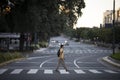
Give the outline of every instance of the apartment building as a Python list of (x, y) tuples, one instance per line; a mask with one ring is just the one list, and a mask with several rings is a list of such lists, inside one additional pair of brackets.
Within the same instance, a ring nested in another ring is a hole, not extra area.
[[(103, 26), (107, 28), (108, 28), (112, 27), (113, 19), (113, 10), (106, 10), (103, 15)], [(120, 26), (120, 7), (119, 9), (115, 11), (115, 24), (116, 26)]]

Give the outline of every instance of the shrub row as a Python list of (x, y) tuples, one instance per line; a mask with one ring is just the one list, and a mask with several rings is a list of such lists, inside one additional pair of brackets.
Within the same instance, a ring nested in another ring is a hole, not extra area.
[(7, 52), (9, 53), (0, 53), (0, 63), (14, 59), (18, 58), (22, 58), (23, 57), (22, 54), (15, 52), (16, 53), (11, 53)]

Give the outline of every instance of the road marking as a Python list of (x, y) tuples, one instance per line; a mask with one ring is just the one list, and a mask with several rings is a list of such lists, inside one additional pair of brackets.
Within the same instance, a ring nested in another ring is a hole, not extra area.
[(65, 70), (59, 70), (60, 72), (60, 74), (68, 74), (70, 73)]
[(102, 73), (102, 72), (92, 69), (93, 70), (88, 70), (93, 73), (99, 73), (97, 74), (101, 73)]
[(78, 74), (84, 74), (86, 73), (82, 70), (73, 70)]
[(77, 60), (79, 60), (79, 58), (74, 60), (74, 64), (77, 68), (81, 68), (77, 65)]
[(22, 69), (17, 69), (13, 70), (10, 74), (18, 74), (22, 71), (24, 70)]
[[(94, 53), (92, 54), (96, 53), (100, 53), (104, 52), (105, 53), (109, 53), (107, 52), (111, 53), (111, 50), (94, 50), (90, 49), (92, 50), (64, 50), (64, 51), (66, 54), (71, 53), (79, 54), (83, 53), (81, 54), (86, 53)], [(52, 53), (56, 53), (58, 51), (56, 50), (52, 50), (48, 52), (45, 53), (47, 54)]]
[(42, 67), (45, 63), (54, 59), (56, 58), (52, 58), (47, 60), (46, 60), (40, 64), (40, 68), (42, 68)]
[(2, 74), (8, 70), (9, 69), (0, 69), (0, 74)]
[(104, 70), (105, 72), (110, 73), (119, 73), (111, 70), (110, 70)]
[(75, 59), (74, 61), (74, 65), (78, 68), (80, 68), (77, 63), (77, 60), (89, 57), (93, 57), (91, 56), (87, 56), (80, 58), (80, 57)]
[(44, 74), (53, 74), (53, 71), (51, 70), (44, 70)]
[(46, 58), (51, 56), (43, 56), (41, 57), (30, 57), (26, 59), (29, 60), (42, 58)]
[(38, 69), (31, 69), (26, 73), (29, 74), (36, 74), (38, 71)]
[(96, 64), (98, 62), (83, 62), (80, 61), (76, 63), (80, 63), (91, 64)]
[[(109, 70), (103, 69), (101, 70), (100, 68), (101, 71), (94, 69), (74, 69), (70, 70), (71, 71), (73, 71), (77, 74), (86, 74), (87, 72), (86, 71), (92, 72), (89, 74), (93, 73), (94, 74), (100, 74), (105, 73), (105, 72), (109, 74), (110, 73), (115, 74), (120, 73), (119, 71)], [(22, 73), (23, 69), (15, 69), (8, 74), (12, 74), (10, 75), (14, 74), (22, 74), (21, 71)], [(28, 73), (27, 71), (26, 74), (38, 74), (36, 73), (40, 70), (41, 71), (43, 71), (43, 70), (37, 69), (29, 69)], [(54, 70), (55, 69), (45, 69), (44, 68), (44, 72), (42, 73), (47, 74), (53, 74)], [(68, 71), (67, 73), (67, 71), (63, 69), (59, 69), (60, 74), (70, 74), (70, 72)], [(0, 75), (8, 72), (5, 72), (9, 69), (0, 69)]]

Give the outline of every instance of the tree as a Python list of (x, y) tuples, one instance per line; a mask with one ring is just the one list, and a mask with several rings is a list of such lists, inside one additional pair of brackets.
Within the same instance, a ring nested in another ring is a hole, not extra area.
[[(69, 27), (73, 28), (73, 25), (76, 24), (78, 17), (82, 15), (81, 9), (85, 7), (85, 5), (84, 0), (51, 0), (53, 1), (49, 0), (8, 0), (13, 3), (14, 3), (14, 7), (10, 7), (10, 12), (7, 14), (5, 14), (5, 23), (7, 23), (7, 26), (10, 31), (10, 32), (14, 32), (21, 33), (21, 37), (24, 33), (33, 33), (31, 34), (37, 33), (40, 39), (39, 39), (40, 41), (47, 40), (51, 36), (59, 35), (61, 33), (66, 29), (66, 30), (71, 28), (67, 28), (65, 27)], [(22, 40), (19, 42), (23, 43), (21, 45), (21, 47), (22, 49), (24, 42), (22, 42), (23, 41), (25, 40), (19, 39)], [(6, 27), (5, 30), (7, 30)], [(63, 8), (60, 7), (62, 6)], [(1, 9), (1, 5), (0, 7)], [(23, 38), (22, 36), (21, 38)], [(8, 6), (8, 3), (7, 4)]]

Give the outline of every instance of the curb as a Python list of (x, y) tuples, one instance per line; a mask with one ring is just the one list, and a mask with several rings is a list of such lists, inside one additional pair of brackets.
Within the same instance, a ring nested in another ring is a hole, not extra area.
[(0, 67), (3, 66), (7, 65), (8, 64), (13, 62), (18, 61), (25, 59), (26, 58), (17, 58), (19, 59), (15, 59), (3, 62), (4, 63), (0, 63)]
[(116, 67), (120, 68), (120, 63), (119, 63), (116, 61), (109, 58), (111, 57), (105, 56), (107, 57), (103, 57), (102, 60)]
[(41, 52), (47, 49), (48, 48), (41, 48), (37, 50), (32, 51), (34, 52), (33, 53)]

